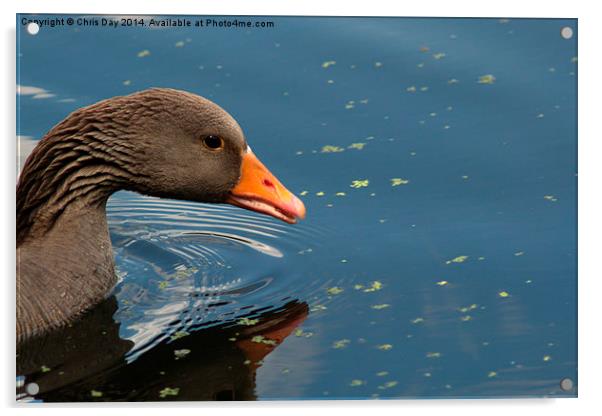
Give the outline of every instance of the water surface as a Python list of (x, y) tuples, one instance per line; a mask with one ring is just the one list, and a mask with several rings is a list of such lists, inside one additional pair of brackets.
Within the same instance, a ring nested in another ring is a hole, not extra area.
[[(214, 100), (237, 118), (255, 152), (289, 189), (302, 196), (308, 210), (307, 220), (295, 226), (233, 207), (162, 200), (120, 191), (108, 203), (108, 216), (120, 282), (109, 301), (73, 332), (58, 338), (72, 341), (75, 348), (49, 358), (35, 351), (18, 383), (38, 382), (44, 391), (36, 396), (37, 400), (185, 400), (555, 396), (576, 396), (576, 389), (561, 391), (560, 379), (577, 380), (576, 299), (576, 20), (527, 19), (244, 18), (275, 23), (274, 29), (45, 28), (35, 37), (18, 28), (18, 83), (44, 91), (22, 89), (18, 99), (18, 133), (25, 150), (71, 111), (99, 100), (156, 86), (184, 89)], [(572, 26), (574, 38), (564, 40), (559, 31)]]

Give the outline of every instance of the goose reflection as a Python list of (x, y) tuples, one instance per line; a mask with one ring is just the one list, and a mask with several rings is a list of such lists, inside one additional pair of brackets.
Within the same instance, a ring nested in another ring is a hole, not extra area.
[(304, 320), (308, 313), (307, 303), (293, 300), (274, 310), (260, 312), (256, 310), (249, 313), (254, 319), (240, 319), (162, 341), (129, 364), (125, 355), (133, 348), (134, 342), (119, 337), (119, 324), (112, 318), (118, 306), (114, 295), (72, 325), (41, 338), (33, 339), (20, 346), (17, 352), (17, 371), (20, 381), (16, 396), (21, 400), (38, 400), (46, 402), (99, 401), (224, 400), (255, 400), (256, 371), (262, 364), (262, 360), (291, 334)]

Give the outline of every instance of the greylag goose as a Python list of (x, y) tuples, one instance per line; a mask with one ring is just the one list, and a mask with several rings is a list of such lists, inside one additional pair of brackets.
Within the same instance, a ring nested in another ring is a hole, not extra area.
[(211, 203), (227, 203), (269, 215), (289, 223), (305, 216), (304, 204), (280, 183), (252, 152), (239, 125), (227, 112), (211, 101), (191, 93), (171, 89), (155, 88), (125, 96), (111, 98), (75, 111), (49, 131), (33, 150), (24, 165), (18, 181), (16, 198), (17, 282), (17, 342), (68, 324), (107, 297), (116, 283), (113, 255), (106, 219), (106, 203), (111, 194), (119, 190), (128, 190), (151, 196)]

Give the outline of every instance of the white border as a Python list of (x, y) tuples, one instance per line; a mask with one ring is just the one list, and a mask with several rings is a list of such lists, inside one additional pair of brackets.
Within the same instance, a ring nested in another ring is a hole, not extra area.
[[(14, 249), (15, 123), (15, 12), (131, 14), (331, 15), (368, 16), (547, 17), (579, 18), (579, 304), (579, 399), (517, 400), (446, 400), (422, 401), (268, 402), (233, 404), (220, 403), (156, 404), (125, 405), (111, 404), (84, 410), (90, 415), (100, 414), (108, 410), (124, 408), (130, 413), (140, 409), (147, 415), (163, 415), (169, 407), (176, 413), (194, 413), (223, 410), (227, 413), (243, 413), (300, 415), (335, 411), (353, 415), (373, 411), (384, 414), (418, 411), (429, 414), (494, 416), (517, 412), (552, 415), (590, 414), (601, 405), (596, 399), (600, 388), (602, 346), (600, 333), (601, 301), (602, 294), (598, 239), (601, 234), (599, 216), (602, 211), (600, 192), (602, 182), (600, 142), (602, 135), (600, 131), (600, 77), (602, 70), (600, 63), (601, 17), (594, 6), (596, 2), (507, 0), (495, 2), (456, 0), (442, 0), (398, 1), (374, 0), (353, 3), (348, 0), (253, 0), (208, 1), (196, 0), (105, 0), (93, 2), (58, 0), (21, 0), (17, 3), (0, 2), (3, 34), (2, 77), (4, 95), (1, 114), (4, 135), (2, 156), (1, 207), (4, 224), (2, 228), (3, 304), (0, 308), (3, 318), (1, 349), (4, 362), (1, 380), (2, 406), (9, 407), (8, 414), (37, 411), (14, 405), (14, 317)], [(82, 414), (83, 405), (44, 405), (44, 411), (50, 414)]]

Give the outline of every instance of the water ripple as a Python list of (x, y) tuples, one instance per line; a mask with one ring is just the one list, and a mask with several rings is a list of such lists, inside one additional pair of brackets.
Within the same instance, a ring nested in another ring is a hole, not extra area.
[(133, 341), (135, 346), (127, 357), (129, 361), (136, 359), (140, 354), (177, 333), (189, 332), (279, 307), (294, 296), (311, 296), (312, 291), (323, 291), (322, 284), (312, 284), (294, 265), (301, 261), (299, 254), (316, 245), (324, 231), (307, 226), (303, 223), (292, 226), (280, 223), (271, 218), (225, 205), (213, 205), (152, 198), (122, 191), (110, 199), (107, 209), (117, 268), (121, 281), (114, 292), (120, 304), (114, 318), (121, 323), (120, 337)]

